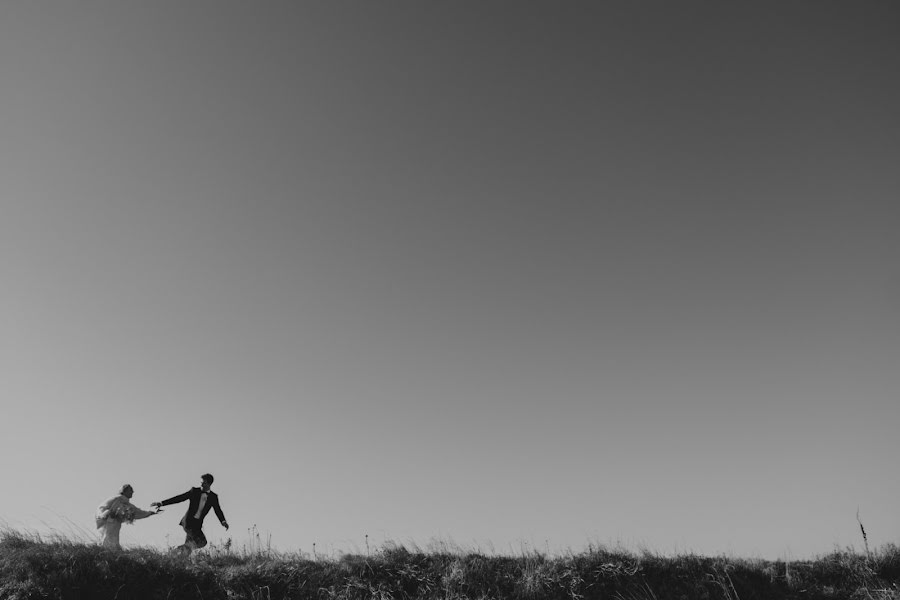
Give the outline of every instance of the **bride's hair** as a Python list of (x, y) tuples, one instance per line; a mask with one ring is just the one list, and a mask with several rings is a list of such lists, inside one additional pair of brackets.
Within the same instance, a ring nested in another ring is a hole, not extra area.
[(120, 494), (124, 494), (126, 490), (130, 489), (133, 493), (133, 487), (131, 484), (125, 483), (127, 484), (122, 485), (120, 489)]

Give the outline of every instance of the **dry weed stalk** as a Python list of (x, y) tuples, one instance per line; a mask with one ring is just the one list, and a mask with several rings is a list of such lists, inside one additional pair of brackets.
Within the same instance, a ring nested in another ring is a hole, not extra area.
[(856, 514), (856, 518), (859, 524), (863, 539), (866, 552), (867, 560), (867, 566), (871, 559), (871, 555), (868, 543), (867, 536), (864, 526), (860, 519), (859, 512), (859, 507)]

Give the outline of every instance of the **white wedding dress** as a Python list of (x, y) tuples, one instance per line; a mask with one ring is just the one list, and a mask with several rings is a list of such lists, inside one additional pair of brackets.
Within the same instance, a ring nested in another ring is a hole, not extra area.
[(153, 511), (145, 511), (131, 504), (129, 498), (121, 494), (109, 499), (98, 507), (95, 517), (97, 528), (99, 532), (101, 545), (113, 549), (121, 549), (119, 538), (122, 522), (131, 523), (135, 520), (145, 518), (155, 514)]

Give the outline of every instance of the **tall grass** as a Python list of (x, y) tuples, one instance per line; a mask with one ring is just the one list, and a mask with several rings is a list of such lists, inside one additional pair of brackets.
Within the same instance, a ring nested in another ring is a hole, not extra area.
[(0, 598), (5, 600), (58, 599), (62, 600), (101, 599), (169, 600), (186, 599), (260, 600), (305, 599), (328, 600), (410, 599), (634, 600), (705, 599), (713, 600), (864, 599), (891, 600), (900, 598), (895, 584), (900, 580), (900, 548), (890, 545), (867, 556), (851, 551), (837, 551), (814, 560), (791, 563), (693, 555), (665, 557), (646, 552), (639, 554), (593, 547), (582, 553), (553, 558), (531, 550), (516, 556), (488, 556), (479, 553), (440, 548), (426, 552), (394, 544), (368, 549), (365, 555), (349, 554), (331, 558), (276, 552), (251, 530), (251, 544), (240, 549), (213, 545), (187, 559), (146, 547), (115, 552), (92, 544), (58, 538), (48, 539), (9, 530), (0, 532)]

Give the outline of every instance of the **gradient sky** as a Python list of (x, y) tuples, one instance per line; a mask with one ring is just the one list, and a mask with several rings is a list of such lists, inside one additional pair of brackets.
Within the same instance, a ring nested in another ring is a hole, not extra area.
[[(389, 540), (426, 547), (433, 539), (495, 552), (583, 550), (590, 543), (675, 552), (795, 559), (861, 543), (857, 509), (874, 546), (900, 539), (900, 478), (897, 473), (900, 372), (900, 8), (889, 2), (696, 3), (308, 2), (0, 3), (0, 477), (0, 524), (93, 536), (92, 512), (125, 481), (133, 483), (138, 507), (184, 491), (209, 470), (232, 528), (227, 534), (211, 517), (205, 528), (212, 542), (248, 543), (252, 526), (282, 550), (357, 551)], [(180, 506), (123, 530), (125, 545), (180, 544)]]

